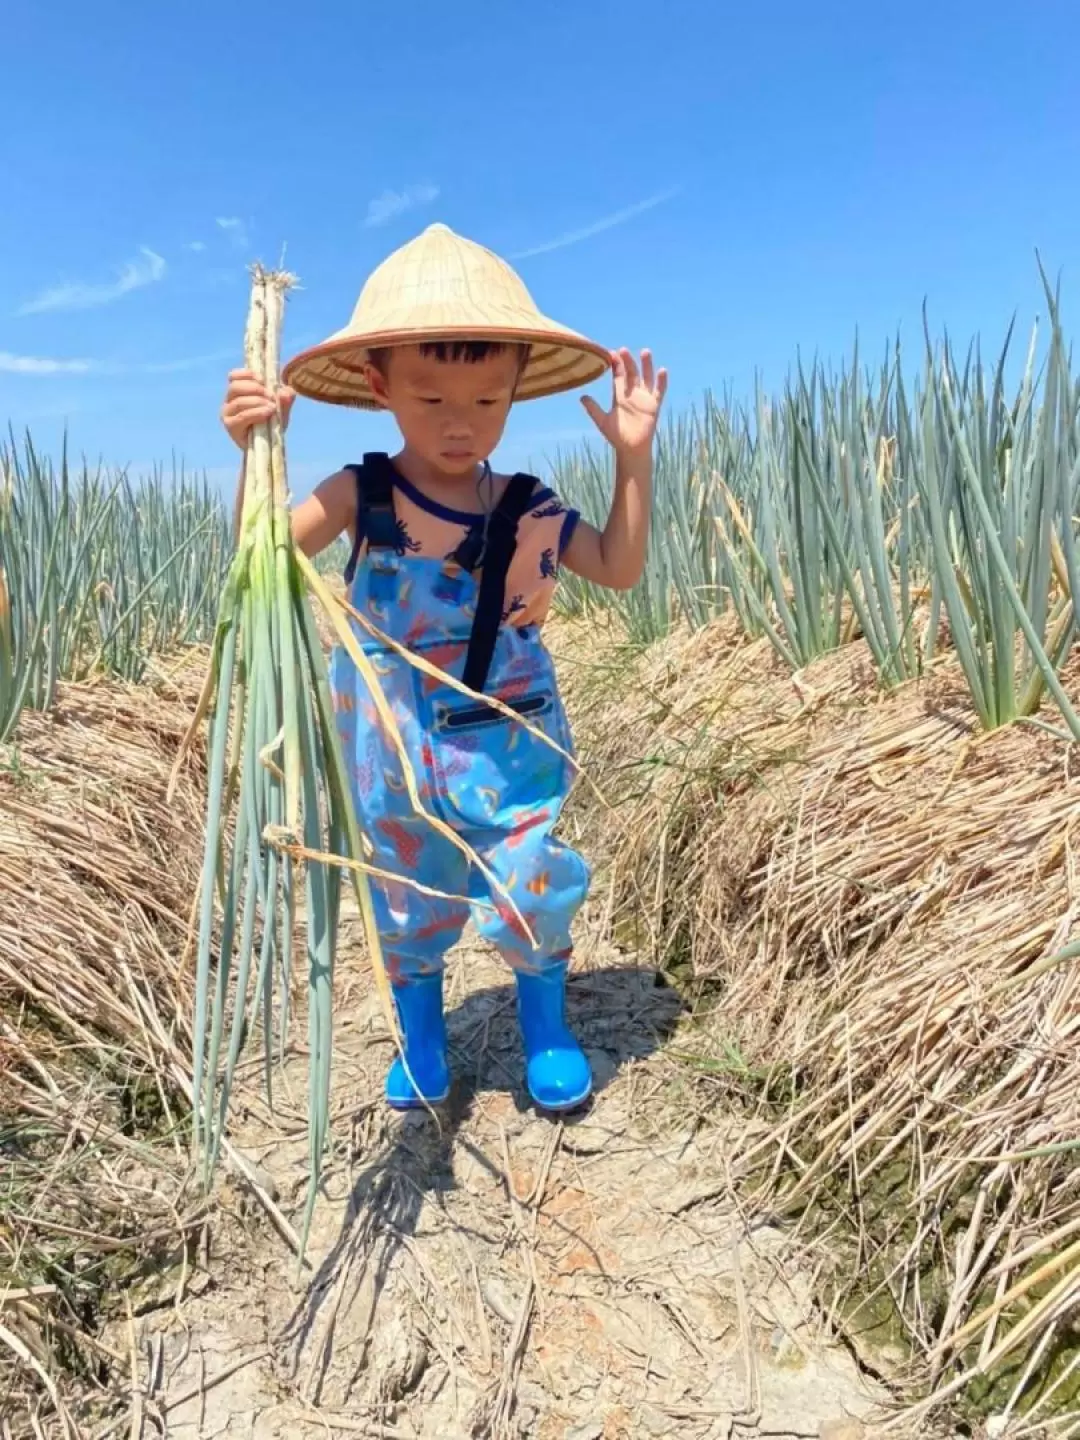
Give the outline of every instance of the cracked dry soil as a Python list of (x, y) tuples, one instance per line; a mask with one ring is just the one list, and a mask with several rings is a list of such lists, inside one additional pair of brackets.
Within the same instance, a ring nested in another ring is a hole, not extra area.
[[(346, 932), (336, 1000), (333, 1143), (303, 1272), (243, 1189), (225, 1180), (210, 1242), (209, 1282), (177, 1310), (145, 1316), (139, 1335), (171, 1440), (307, 1440), (316, 1436), (533, 1437), (537, 1440), (623, 1440), (670, 1435), (702, 1440), (755, 1436), (855, 1438), (882, 1399), (845, 1349), (825, 1338), (806, 1271), (782, 1232), (744, 1214), (724, 1183), (726, 1146), (739, 1119), (687, 1079), (674, 1054), (685, 1018), (676, 991), (599, 943), (584, 944), (570, 988), (570, 1018), (590, 1053), (599, 1084), (590, 1110), (562, 1123), (540, 1116), (526, 1104), (510, 978), (495, 957), (465, 946), (452, 957), (446, 995), (457, 1086), (438, 1124), (426, 1113), (400, 1118), (385, 1111), (380, 1092), (391, 1045), (371, 985)], [(298, 1223), (306, 1185), (305, 1055), (297, 1054), (277, 1082), (275, 1116), (267, 1110), (255, 1064), (232, 1128), (239, 1149), (257, 1164), (284, 1212)]]

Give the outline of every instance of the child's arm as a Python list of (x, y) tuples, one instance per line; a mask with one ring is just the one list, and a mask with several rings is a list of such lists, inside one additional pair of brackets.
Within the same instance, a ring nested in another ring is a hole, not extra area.
[(642, 351), (640, 372), (629, 350), (613, 352), (613, 399), (611, 411), (605, 412), (588, 396), (581, 401), (594, 422), (615, 451), (615, 480), (611, 509), (603, 532), (580, 520), (575, 527), (561, 561), (565, 567), (587, 581), (616, 590), (630, 590), (639, 580), (644, 568), (651, 510), (653, 447), (657, 422), (667, 385), (666, 370), (655, 371), (649, 351)]
[(614, 492), (609, 517), (602, 532), (583, 520), (577, 522), (562, 557), (562, 565), (585, 580), (615, 590), (630, 590), (643, 574), (650, 519), (651, 501), (652, 455), (651, 449), (635, 454), (616, 453)]
[[(344, 531), (352, 531), (356, 515), (356, 483), (350, 472), (340, 471), (321, 482), (314, 492), (291, 511), (290, 518), (293, 539), (298, 548), (310, 557), (329, 547)], [(245, 448), (248, 434), (255, 425), (269, 419), (279, 407), (283, 426), (287, 426), (295, 393), (286, 387), (279, 390), (277, 403), (248, 370), (231, 371), (221, 418), (230, 436), (241, 449)], [(242, 461), (237, 487), (234, 516), (234, 533), (238, 534), (244, 499), (245, 466)]]
[(344, 532), (352, 533), (356, 518), (357, 481), (351, 471), (340, 471), (321, 482), (311, 494), (291, 511), (291, 526), (294, 543), (306, 555), (311, 557), (326, 549)]

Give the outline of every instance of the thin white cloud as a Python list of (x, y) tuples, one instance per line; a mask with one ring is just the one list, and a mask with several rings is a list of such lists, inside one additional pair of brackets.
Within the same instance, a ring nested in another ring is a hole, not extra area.
[(243, 250), (249, 248), (249, 231), (246, 223), (240, 217), (218, 217), (216, 221), (218, 227), (226, 235), (233, 247), (238, 250)]
[(207, 247), (205, 242), (200, 240), (196, 240), (187, 243), (185, 247), (188, 251), (195, 253), (202, 253), (206, 251)]
[(24, 356), (0, 351), (0, 373), (36, 376), (78, 375), (91, 373), (97, 368), (94, 361), (76, 359), (64, 360), (55, 358)]
[(364, 222), (365, 227), (377, 227), (413, 209), (432, 203), (440, 193), (439, 187), (432, 184), (409, 185), (399, 191), (387, 189), (369, 202)]
[(223, 350), (215, 353), (164, 361), (142, 362), (119, 362), (85, 359), (65, 359), (19, 355), (0, 351), (0, 373), (37, 377), (85, 375), (106, 376), (135, 375), (165, 375), (189, 372), (224, 363), (236, 358), (233, 350)]
[(679, 187), (673, 187), (658, 193), (576, 230), (568, 232), (554, 239), (518, 252), (509, 258), (517, 261), (568, 247), (620, 226), (641, 214), (655, 208), (671, 199), (679, 193)]
[(102, 283), (69, 282), (53, 286), (22, 305), (18, 314), (27, 315), (49, 312), (83, 310), (106, 306), (132, 292), (162, 281), (167, 271), (166, 261), (160, 255), (146, 247), (141, 247), (138, 257), (126, 263), (113, 281)]

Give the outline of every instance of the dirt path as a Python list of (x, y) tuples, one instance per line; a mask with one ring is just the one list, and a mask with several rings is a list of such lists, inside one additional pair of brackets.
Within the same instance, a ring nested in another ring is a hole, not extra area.
[[(649, 973), (595, 947), (572, 984), (571, 1016), (595, 1066), (599, 1091), (589, 1114), (562, 1125), (540, 1117), (525, 1104), (512, 1000), (505, 972), (481, 953), (456, 954), (447, 995), (458, 1088), (440, 1130), (429, 1116), (392, 1117), (379, 1098), (390, 1046), (366, 978), (353, 968), (343, 978), (335, 1078), (335, 1147), (309, 1250), (313, 1271), (297, 1285), (295, 1264), (238, 1190), (225, 1186), (226, 1220), (215, 1229), (212, 1286), (177, 1318), (147, 1317), (139, 1343), (153, 1362), (172, 1440), (282, 1440), (312, 1436), (534, 1437), (538, 1440), (604, 1440), (671, 1435), (707, 1440), (755, 1436), (854, 1436), (874, 1399), (846, 1351), (822, 1343), (804, 1279), (787, 1268), (782, 1234), (746, 1223), (724, 1190), (725, 1116), (706, 1108), (671, 1054), (682, 1021), (677, 996)], [(278, 1096), (285, 1119), (272, 1124), (256, 1091), (235, 1139), (271, 1179), (285, 1213), (299, 1216), (306, 1176), (302, 1057), (292, 1063), (293, 1098)]]

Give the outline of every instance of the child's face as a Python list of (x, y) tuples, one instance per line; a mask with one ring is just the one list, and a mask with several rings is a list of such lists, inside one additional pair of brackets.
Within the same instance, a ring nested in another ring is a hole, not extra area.
[(489, 458), (503, 434), (521, 364), (519, 351), (512, 347), (477, 360), (442, 360), (422, 354), (418, 346), (393, 348), (381, 370), (369, 365), (365, 374), (374, 394), (393, 414), (407, 446), (436, 469), (448, 475), (471, 476), (476, 464)]

